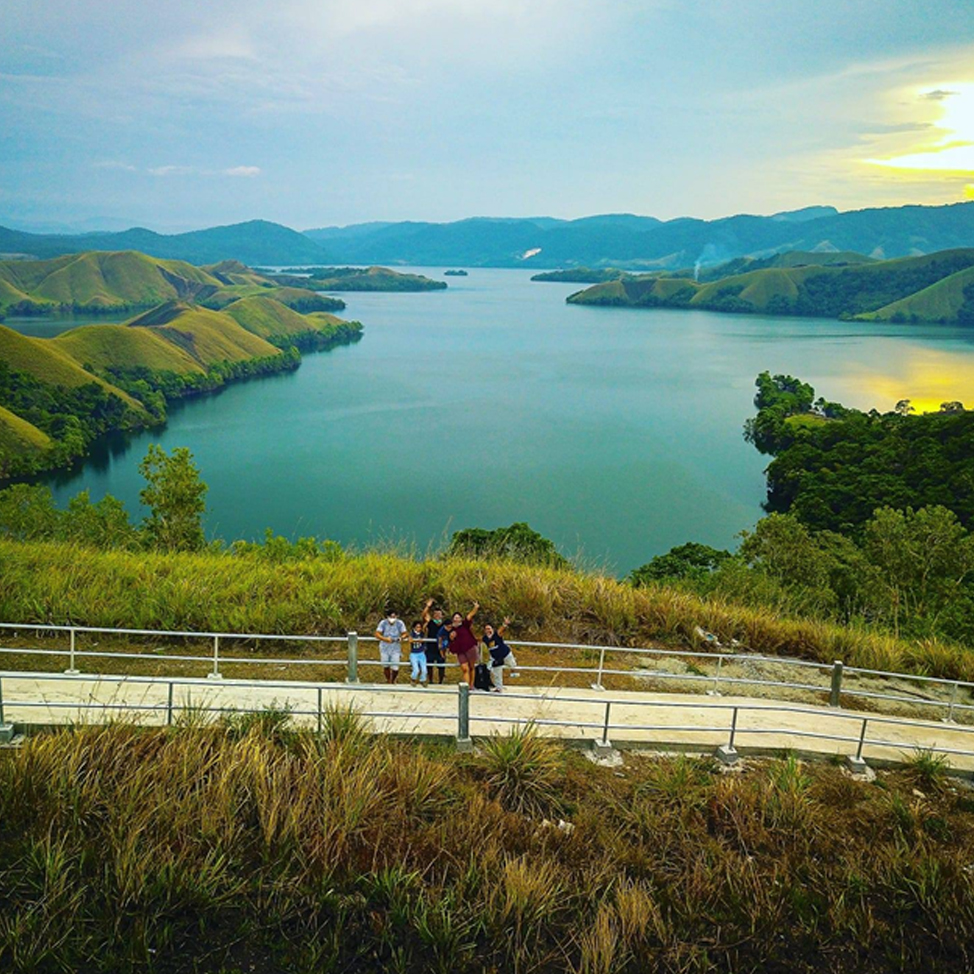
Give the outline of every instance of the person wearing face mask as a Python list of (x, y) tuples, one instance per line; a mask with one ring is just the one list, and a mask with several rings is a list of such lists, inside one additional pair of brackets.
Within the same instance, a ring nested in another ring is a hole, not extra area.
[(375, 634), (380, 644), (380, 660), (383, 665), (383, 672), (387, 683), (394, 684), (398, 678), (399, 666), (401, 659), (401, 639), (407, 633), (407, 628), (396, 612), (390, 609), (377, 626)]
[(434, 604), (435, 600), (430, 598), (426, 603), (422, 616), (422, 621), (426, 629), (425, 652), (429, 674), (428, 678), (431, 686), (435, 681), (442, 685), (445, 677), (445, 659), (439, 638), (445, 623), (445, 617), (442, 608)]

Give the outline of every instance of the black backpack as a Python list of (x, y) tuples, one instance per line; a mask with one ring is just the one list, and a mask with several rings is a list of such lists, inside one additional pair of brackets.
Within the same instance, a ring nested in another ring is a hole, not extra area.
[(489, 669), (485, 664), (477, 664), (475, 668), (474, 679), (474, 689), (481, 690), (489, 690), (493, 687)]

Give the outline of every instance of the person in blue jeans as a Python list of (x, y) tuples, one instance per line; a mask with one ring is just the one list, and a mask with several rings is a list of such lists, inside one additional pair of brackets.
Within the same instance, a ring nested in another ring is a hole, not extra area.
[(505, 618), (501, 626), (496, 628), (490, 623), (485, 624), (482, 639), (483, 643), (490, 655), (490, 672), (494, 692), (501, 692), (503, 688), (503, 668), (507, 666), (516, 667), (516, 661), (510, 648), (503, 638), (503, 634), (510, 624), (510, 620)]
[(426, 688), (428, 681), (428, 670), (424, 628), (422, 622), (418, 620), (413, 623), (408, 639), (410, 643), (410, 656), (411, 672), (410, 681), (413, 686), (420, 685)]

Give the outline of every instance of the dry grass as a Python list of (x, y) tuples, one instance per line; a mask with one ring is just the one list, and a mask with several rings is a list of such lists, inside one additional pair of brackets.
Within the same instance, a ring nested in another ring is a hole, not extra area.
[[(720, 776), (706, 760), (629, 758), (620, 770), (594, 767), (577, 754), (536, 747), (531, 733), (497, 741), (475, 756), (369, 736), (351, 712), (331, 711), (320, 737), (289, 727), (286, 712), (204, 727), (194, 718), (171, 730), (95, 726), (30, 738), (21, 749), (0, 751), (0, 970), (7, 972), (219, 972), (420, 971), (617, 972), (970, 970), (974, 959), (974, 799), (927, 761), (864, 785), (835, 768), (784, 761), (754, 762), (744, 775)], [(573, 827), (544, 826), (542, 818), (562, 815)]]

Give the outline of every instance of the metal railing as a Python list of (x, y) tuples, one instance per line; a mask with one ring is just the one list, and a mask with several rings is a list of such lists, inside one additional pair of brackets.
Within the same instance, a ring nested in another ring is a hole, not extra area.
[[(726, 653), (689, 649), (672, 649), (508, 640), (513, 648), (581, 651), (598, 655), (598, 665), (518, 665), (517, 670), (528, 673), (585, 675), (593, 677), (592, 688), (603, 691), (605, 676), (636, 678), (662, 684), (701, 685), (709, 695), (720, 696), (722, 690), (755, 687), (796, 691), (826, 696), (834, 708), (857, 701), (879, 701), (941, 710), (944, 720), (952, 722), (958, 714), (974, 716), (974, 683), (956, 680), (846, 666), (838, 660), (831, 664), (742, 652)], [(374, 636), (350, 632), (342, 636), (112, 628), (83, 626), (0, 623), (0, 631), (67, 635), (67, 646), (59, 649), (0, 645), (0, 654), (53, 656), (67, 659), (66, 675), (78, 675), (80, 662), (89, 659), (115, 659), (136, 661), (204, 663), (210, 667), (209, 679), (224, 679), (224, 667), (242, 664), (257, 665), (342, 667), (348, 684), (358, 683), (360, 667), (384, 667), (382, 660), (359, 658), (359, 644), (378, 642)], [(168, 652), (162, 655), (112, 650), (78, 648), (80, 634), (98, 634), (128, 638), (204, 640), (211, 646), (205, 655)], [(304, 644), (314, 647), (342, 646), (342, 652), (333, 656), (289, 657), (227, 654), (227, 643), (253, 642), (255, 649), (266, 643)], [(612, 653), (633, 660), (679, 660), (692, 666), (684, 672), (612, 666)], [(870, 690), (849, 683), (868, 679), (915, 684), (923, 692), (916, 694)], [(735, 676), (726, 671), (735, 665), (746, 668), (786, 667), (795, 677), (777, 680), (756, 674)], [(456, 668), (455, 661), (444, 665)]]
[[(171, 726), (184, 713), (219, 715), (261, 712), (278, 701), (241, 706), (193, 701), (193, 688), (203, 695), (234, 689), (288, 692), (283, 710), (291, 717), (306, 717), (320, 733), (327, 719), (331, 698), (362, 693), (407, 698), (412, 703), (425, 702), (428, 709), (356, 709), (361, 718), (393, 720), (408, 727), (410, 733), (447, 733), (462, 750), (472, 746), (471, 724), (498, 726), (531, 724), (539, 728), (563, 728), (577, 731), (576, 736), (610, 748), (617, 730), (624, 736), (615, 743), (686, 744), (687, 735), (708, 736), (702, 747), (720, 740), (719, 755), (727, 764), (736, 761), (740, 738), (778, 736), (788, 739), (787, 751), (802, 740), (849, 746), (845, 757), (861, 764), (866, 749), (894, 750), (900, 757), (919, 752), (969, 760), (974, 768), (974, 727), (956, 726), (946, 729), (944, 723), (781, 704), (671, 701), (591, 697), (538, 693), (473, 694), (464, 682), (453, 688), (431, 689), (420, 695), (404, 686), (228, 679), (217, 686), (205, 678), (134, 676), (69, 675), (58, 673), (0, 671), (0, 727), (4, 726), (12, 710), (73, 711), (87, 718), (94, 711), (108, 716), (123, 712), (158, 717), (157, 723)], [(75, 700), (16, 699), (6, 695), (11, 681), (67, 681), (80, 687), (141, 686), (158, 696), (139, 700), (96, 699), (93, 691)], [(712, 714), (724, 719), (697, 723), (618, 719), (621, 710), (654, 716), (665, 713)], [(591, 709), (591, 719), (579, 717), (567, 720), (543, 716), (544, 707), (555, 704)], [(843, 722), (851, 730), (840, 734), (836, 728), (810, 729), (787, 718), (814, 717), (817, 724)], [(514, 701), (528, 701), (538, 713), (515, 715), (499, 709)], [(965, 748), (939, 742), (945, 734), (964, 740)], [(782, 719), (768, 727), (760, 718), (778, 714)], [(308, 698), (310, 705), (292, 705), (293, 696)], [(476, 713), (471, 713), (472, 696), (477, 699)], [(184, 688), (183, 699), (177, 698), (176, 688)], [(900, 734), (888, 737), (890, 727)], [(658, 735), (647, 742), (646, 734)]]

